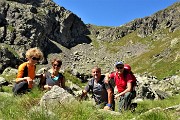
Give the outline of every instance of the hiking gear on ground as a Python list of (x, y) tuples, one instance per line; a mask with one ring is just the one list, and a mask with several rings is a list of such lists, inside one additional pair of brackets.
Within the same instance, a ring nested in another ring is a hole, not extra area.
[(134, 112), (137, 106), (137, 103), (131, 103), (130, 106), (130, 108), (129, 108), (132, 113)]

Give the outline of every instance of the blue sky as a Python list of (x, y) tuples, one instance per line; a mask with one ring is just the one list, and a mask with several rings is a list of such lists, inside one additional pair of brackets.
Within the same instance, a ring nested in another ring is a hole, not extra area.
[(166, 8), (176, 2), (180, 0), (53, 0), (54, 2), (77, 15), (86, 24), (92, 24), (100, 26), (119, 26), (129, 22), (137, 18), (141, 18), (152, 15), (154, 13), (158, 11)]

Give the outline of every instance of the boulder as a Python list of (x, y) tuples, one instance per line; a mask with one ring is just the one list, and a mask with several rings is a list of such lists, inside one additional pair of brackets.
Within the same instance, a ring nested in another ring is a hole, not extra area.
[(58, 107), (63, 107), (64, 102), (65, 103), (69, 103), (74, 102), (76, 101), (74, 96), (67, 92), (67, 91), (60, 87), (55, 85), (56, 86), (53, 86), (51, 90), (45, 93), (43, 97), (41, 98), (40, 102), (40, 106), (44, 107), (48, 109), (50, 108), (51, 109), (57, 106), (58, 104)]

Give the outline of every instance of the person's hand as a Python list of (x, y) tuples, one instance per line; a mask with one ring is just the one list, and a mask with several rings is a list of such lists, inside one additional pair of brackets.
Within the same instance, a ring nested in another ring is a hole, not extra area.
[(110, 110), (112, 109), (108, 106), (106, 106), (105, 105), (104, 110)]
[(27, 80), (25, 81), (31, 81), (33, 80), (29, 77), (23, 77)]
[(44, 84), (44, 88), (48, 90), (50, 90), (52, 87), (53, 86), (45, 85)]
[(121, 94), (117, 94), (113, 97), (116, 99), (121, 96), (119, 95)]
[(26, 80), (24, 80), (28, 82), (28, 84), (33, 84), (33, 80), (29, 77), (25, 77)]

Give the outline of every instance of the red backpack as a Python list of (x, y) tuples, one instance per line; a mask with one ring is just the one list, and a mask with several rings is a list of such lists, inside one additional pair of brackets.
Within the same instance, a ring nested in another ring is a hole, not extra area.
[(137, 80), (132, 71), (131, 72), (131, 68), (129, 64), (124, 64), (124, 68), (131, 76), (133, 80), (132, 86), (133, 90), (134, 91), (135, 91), (135, 87), (137, 84)]

